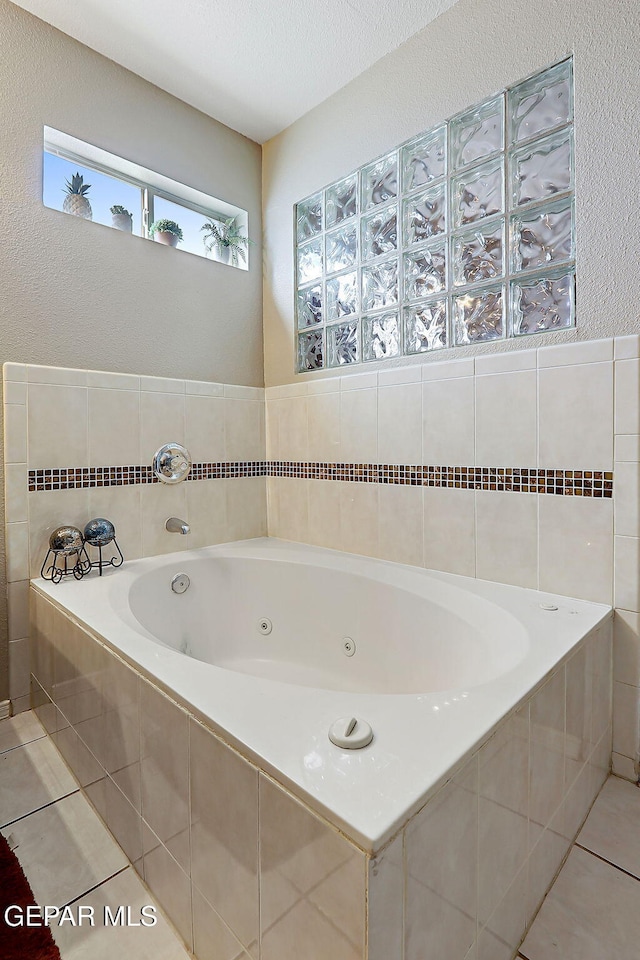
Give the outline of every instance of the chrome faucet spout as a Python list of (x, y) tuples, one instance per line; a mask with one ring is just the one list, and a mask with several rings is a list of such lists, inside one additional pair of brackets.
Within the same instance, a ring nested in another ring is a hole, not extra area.
[(166, 520), (165, 527), (168, 533), (176, 533), (186, 535), (190, 533), (190, 527), (188, 523), (176, 517), (171, 517)]

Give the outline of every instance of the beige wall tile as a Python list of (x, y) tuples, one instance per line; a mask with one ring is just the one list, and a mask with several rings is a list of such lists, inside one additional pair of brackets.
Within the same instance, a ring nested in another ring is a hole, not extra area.
[(87, 378), (87, 386), (90, 388), (113, 389), (126, 390), (139, 392), (140, 388), (140, 377), (136, 375), (125, 374), (105, 371), (99, 371), (89, 370), (86, 372)]
[(29, 526), (27, 522), (7, 523), (5, 530), (6, 536), (6, 574), (8, 582), (23, 580), (29, 577)]
[(366, 483), (340, 483), (340, 548), (347, 552), (368, 556), (378, 556), (378, 503), (379, 485)]
[(625, 461), (640, 462), (640, 436), (636, 434), (620, 434), (616, 433), (614, 440), (614, 450), (616, 463)]
[(617, 753), (636, 760), (638, 754), (638, 740), (640, 709), (640, 688), (616, 681), (613, 686), (613, 750)]
[(588, 662), (591, 673), (591, 693), (592, 697), (591, 714), (592, 723), (591, 740), (594, 749), (602, 737), (611, 726), (612, 718), (612, 632), (611, 623), (607, 622), (586, 640), (589, 648)]
[(140, 761), (141, 757), (140, 698), (140, 680), (137, 674), (113, 655), (108, 655), (103, 676), (103, 718), (104, 732), (103, 747), (99, 759), (123, 792), (137, 810), (141, 811)]
[(423, 960), (441, 957), (463, 957), (476, 937), (477, 895), (478, 795), (477, 756), (423, 808), (406, 829), (405, 960)]
[[(589, 660), (589, 650), (587, 645), (583, 645), (570, 659), (566, 665), (566, 733), (565, 756), (565, 793), (583, 770), (592, 748), (591, 736), (592, 730), (592, 678)], [(574, 832), (569, 835), (569, 839), (573, 839)]]
[(640, 463), (630, 462), (617, 462), (615, 466), (614, 505), (616, 535), (633, 537), (640, 533)]
[(168, 442), (177, 442), (184, 445), (186, 437), (185, 416), (185, 398), (183, 394), (177, 394), (143, 391), (140, 396), (140, 415), (141, 419), (140, 446), (140, 457), (143, 464), (151, 463), (156, 450)]
[(193, 950), (193, 938), (191, 904), (191, 884), (188, 876), (171, 856), (163, 845), (159, 844), (152, 850), (144, 855), (144, 878), (146, 884), (179, 933), (189, 950)]
[(189, 850), (189, 743), (187, 713), (143, 680), (140, 687), (141, 773), (142, 813), (146, 822), (186, 872), (190, 873)]
[(528, 705), (503, 725), (500, 729), (479, 752), (479, 795), (478, 818), (479, 839), (478, 858), (479, 872), (478, 917), (479, 923), (487, 923), (525, 863), (528, 855), (529, 773), (529, 710)]
[(5, 404), (13, 403), (22, 404), (26, 404), (27, 398), (27, 386), (26, 382), (14, 382), (6, 379), (4, 380), (3, 399)]
[(547, 495), (540, 495), (539, 500), (540, 540), (540, 570), (539, 589), (601, 603), (611, 603), (613, 510), (611, 500)]
[(88, 457), (90, 465), (135, 465), (141, 463), (140, 440), (140, 395), (137, 391), (114, 389), (97, 389), (93, 388), (88, 390), (88, 438), (89, 450)]
[(640, 687), (640, 614), (620, 609), (616, 609), (614, 617), (613, 636), (613, 678), (618, 681)]
[(309, 459), (307, 408), (307, 396), (298, 396), (272, 401), (274, 412), (277, 417), (279, 444), (279, 459), (287, 461), (304, 461)]
[(590, 469), (611, 470), (613, 463), (613, 363), (588, 363), (539, 370), (539, 466), (547, 468)]
[(378, 856), (368, 861), (367, 929), (368, 943), (367, 960), (389, 960), (389, 958), (402, 957), (403, 951), (403, 940), (404, 844), (404, 834), (402, 833)]
[(194, 884), (246, 948), (257, 941), (259, 932), (258, 857), (258, 771), (192, 719), (190, 723), (191, 787), (192, 876)]
[(523, 370), (532, 370), (537, 369), (538, 351), (534, 349), (520, 350), (475, 357), (475, 371), (478, 376), (511, 372)]
[(27, 379), (28, 383), (65, 385), (69, 386), (73, 385), (86, 387), (87, 383), (87, 371), (83, 369), (41, 365), (29, 365), (27, 368)]
[(26, 382), (27, 376), (27, 364), (11, 363), (5, 363), (2, 367), (4, 379), (9, 381), (22, 382)]
[(636, 783), (638, 779), (638, 775), (636, 771), (636, 767), (633, 759), (626, 757), (613, 751), (612, 758), (612, 771), (613, 775), (630, 781)]
[[(142, 540), (141, 485), (98, 487), (88, 489), (88, 507), (87, 520), (96, 517), (105, 517), (114, 524), (118, 544), (126, 561), (142, 557)], [(109, 546), (104, 551), (105, 560), (109, 558)], [(95, 551), (91, 550), (91, 558), (96, 558)]]
[(615, 569), (614, 576), (614, 607), (632, 611), (640, 611), (640, 539), (636, 537), (629, 537), (615, 536), (614, 541)]
[(458, 378), (428, 381), (423, 384), (423, 463), (435, 465), (475, 465), (475, 392), (473, 377)]
[(530, 918), (535, 915), (552, 883), (564, 856), (567, 850), (567, 842), (564, 832), (564, 811), (560, 809), (547, 828), (540, 834), (536, 844), (533, 848), (529, 860), (529, 886), (528, 893), (527, 914)]
[(549, 826), (563, 799), (564, 784), (565, 722), (565, 671), (563, 667), (558, 669), (530, 701), (530, 801), (529, 813), (531, 822), (529, 838), (532, 849), (542, 829)]
[(422, 391), (419, 383), (409, 383), (393, 386), (381, 387), (378, 391), (378, 462), (393, 464), (418, 464), (422, 462)]
[(341, 487), (345, 485), (343, 482), (330, 480), (308, 480), (307, 484), (308, 504), (308, 542), (315, 545), (336, 549), (340, 549), (341, 539)]
[(4, 449), (5, 463), (27, 463), (27, 406), (15, 404), (4, 404)]
[(8, 620), (9, 640), (17, 640), (29, 635), (29, 580), (22, 580), (9, 583), (7, 592), (8, 598)]
[(9, 698), (13, 700), (29, 695), (30, 687), (30, 660), (29, 637), (8, 641), (9, 688)]
[(6, 522), (26, 521), (28, 517), (27, 495), (28, 491), (27, 480), (27, 464), (6, 463), (5, 468), (5, 512)]
[(165, 526), (167, 519), (173, 516), (188, 522), (186, 484), (169, 485), (161, 483), (140, 485), (142, 533), (142, 556), (153, 556), (191, 548), (190, 535), (175, 534), (167, 532)]
[(538, 351), (538, 364), (540, 368), (592, 363), (612, 360), (614, 355), (613, 338), (594, 340), (565, 344), (559, 344), (546, 347), (541, 347)]
[(74, 525), (82, 531), (89, 517), (89, 495), (88, 488), (58, 491), (32, 492), (28, 494), (29, 518), (29, 544), (31, 568), (30, 577), (40, 576), (40, 570), (48, 549), (50, 534), (60, 525)]
[(194, 885), (192, 892), (194, 943), (194, 952), (199, 960), (244, 960), (248, 957), (239, 941), (235, 938), (227, 926)]
[(535, 370), (480, 376), (475, 379), (476, 403), (476, 465), (537, 466), (537, 374)]
[(221, 481), (226, 487), (227, 533), (229, 540), (239, 540), (265, 536), (267, 532), (266, 503), (266, 486), (265, 479), (260, 477), (229, 479)]
[(308, 538), (308, 487), (311, 481), (305, 479), (287, 478), (269, 478), (276, 505), (274, 513), (269, 512), (269, 535), (289, 540), (306, 542)]
[(191, 455), (193, 462), (223, 462), (227, 459), (225, 447), (225, 408), (229, 405), (235, 405), (236, 401), (225, 401), (222, 397), (194, 396), (188, 395), (185, 399), (185, 444)]
[(308, 426), (308, 454), (310, 460), (322, 462), (340, 462), (345, 459), (341, 452), (340, 392), (334, 392), (307, 397)]
[(213, 480), (191, 481), (186, 484), (186, 491), (187, 509), (191, 531), (189, 536), (190, 546), (194, 548), (228, 541), (227, 505), (226, 488), (223, 480)]
[(53, 467), (80, 467), (89, 465), (87, 432), (88, 424), (88, 407), (87, 388), (37, 383), (29, 385), (27, 413), (28, 417), (28, 437), (29, 447), (27, 461), (30, 469)]
[(343, 462), (364, 463), (374, 463), (378, 461), (377, 418), (377, 389), (369, 389), (343, 390), (341, 396), (341, 458)]
[[(365, 856), (343, 837), (270, 781), (260, 776), (260, 891), (263, 918), (268, 918), (269, 926), (261, 931), (263, 960), (298, 960), (300, 942), (305, 943), (305, 955), (311, 960), (361, 960), (364, 954), (365, 884)], [(326, 919), (326, 910), (330, 911), (331, 921)]]
[(502, 900), (479, 935), (478, 939), (476, 960), (511, 960), (524, 934), (527, 917), (528, 870), (526, 865), (518, 874), (507, 890)]
[(225, 404), (225, 458), (229, 461), (249, 461), (264, 460), (266, 455), (265, 440), (265, 408), (263, 402), (254, 400), (234, 400), (226, 399)]
[(423, 487), (388, 484), (379, 484), (379, 502), (378, 555), (385, 559), (421, 566), (423, 562), (423, 532), (421, 520), (423, 508)]
[(424, 503), (424, 567), (471, 577), (475, 576), (476, 555), (475, 532), (475, 495), (473, 491), (449, 488), (424, 487), (423, 491)]
[(537, 584), (538, 497), (534, 495), (476, 491), (476, 576), (484, 579), (535, 588)]
[(616, 361), (615, 366), (615, 434), (640, 434), (640, 360), (636, 359)]

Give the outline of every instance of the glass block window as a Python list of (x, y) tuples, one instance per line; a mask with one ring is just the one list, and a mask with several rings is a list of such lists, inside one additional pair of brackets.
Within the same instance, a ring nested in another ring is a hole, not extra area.
[(572, 61), (571, 57), (461, 113), (296, 204), (295, 230), (297, 358), (299, 372), (423, 353), (449, 347), (524, 336), (575, 326), (575, 272)]

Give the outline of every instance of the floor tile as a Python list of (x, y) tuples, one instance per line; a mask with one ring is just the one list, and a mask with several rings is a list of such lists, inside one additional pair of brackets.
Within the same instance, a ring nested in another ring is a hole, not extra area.
[(92, 891), (90, 895), (81, 898), (76, 905), (93, 906), (95, 926), (52, 926), (52, 932), (61, 952), (62, 960), (112, 960), (119, 957), (140, 960), (189, 960), (189, 955), (162, 914), (157, 912), (157, 924), (153, 926), (104, 926), (104, 906), (109, 906), (114, 913), (120, 905), (131, 907), (131, 922), (139, 922), (141, 906), (153, 904), (152, 896), (131, 867)]
[(0, 827), (5, 825), (77, 790), (77, 784), (53, 744), (46, 738), (42, 738), (15, 749), (0, 754)]
[(638, 956), (640, 940), (640, 891), (638, 881), (580, 848), (574, 847), (532, 926), (521, 948), (522, 955), (529, 960), (620, 960)]
[(640, 789), (633, 784), (615, 777), (610, 777), (605, 784), (592, 809), (577, 839), (577, 843), (632, 874), (640, 879)]
[(3, 831), (20, 862), (38, 903), (62, 906), (84, 894), (128, 865), (128, 861), (83, 795), (77, 792), (10, 825)]
[(46, 732), (33, 711), (28, 711), (0, 721), (0, 753), (14, 748), (45, 736)]

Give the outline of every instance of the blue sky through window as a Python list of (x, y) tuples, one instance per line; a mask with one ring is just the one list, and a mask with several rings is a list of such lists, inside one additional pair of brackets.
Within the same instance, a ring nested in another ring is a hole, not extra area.
[(86, 196), (92, 206), (93, 221), (113, 227), (110, 207), (118, 204), (124, 207), (133, 215), (133, 233), (141, 236), (141, 190), (137, 187), (55, 155), (43, 152), (43, 202), (45, 206), (58, 210), (63, 210), (63, 205), (66, 194), (65, 181), (70, 179), (77, 172), (83, 176), (85, 184), (91, 184)]

